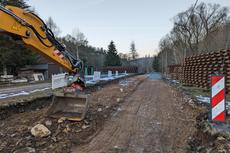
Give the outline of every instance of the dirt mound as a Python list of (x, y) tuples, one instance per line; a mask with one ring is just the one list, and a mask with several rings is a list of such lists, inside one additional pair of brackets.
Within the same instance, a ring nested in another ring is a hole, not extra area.
[(204, 153), (208, 152), (211, 153), (218, 153), (216, 152), (225, 153), (230, 152), (230, 142), (229, 144), (230, 138), (230, 130), (229, 125), (225, 124), (217, 123), (211, 123), (208, 121), (208, 117), (209, 113), (207, 112), (203, 113), (201, 113), (196, 119), (196, 131), (193, 136), (191, 140), (189, 142), (189, 152), (197, 152)]

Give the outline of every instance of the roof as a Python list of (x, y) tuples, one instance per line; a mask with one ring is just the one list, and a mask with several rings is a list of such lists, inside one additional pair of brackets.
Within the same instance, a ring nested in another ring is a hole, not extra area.
[(48, 64), (39, 64), (37, 65), (28, 65), (23, 68), (19, 69), (23, 71), (28, 70), (48, 70)]

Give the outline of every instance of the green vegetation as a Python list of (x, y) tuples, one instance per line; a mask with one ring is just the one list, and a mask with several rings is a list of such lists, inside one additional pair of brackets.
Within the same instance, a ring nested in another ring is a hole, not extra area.
[[(12, 73), (10, 74), (15, 74), (18, 68), (25, 66), (23, 65), (36, 64), (36, 60), (37, 56), (36, 53), (30, 51), (30, 50), (8, 36), (6, 35), (1, 34), (0, 37), (0, 66), (1, 70), (6, 70), (8, 67), (8, 72)], [(5, 6), (6, 5), (10, 5), (17, 6), (23, 8), (28, 8), (29, 6), (22, 0), (0, 0), (0, 4)]]
[(154, 70), (154, 71), (159, 72), (160, 70), (159, 64), (159, 60), (157, 56), (154, 56), (152, 64), (152, 66)]
[(4, 6), (9, 5), (20, 7), (24, 9), (27, 8), (29, 8), (29, 4), (28, 6), (24, 0), (0, 0), (0, 4)]
[[(24, 46), (21, 41), (15, 40), (11, 37), (2, 33), (0, 36), (0, 73), (6, 71), (10, 74), (17, 75), (18, 70), (26, 65), (29, 65), (45, 63), (48, 62), (44, 58), (36, 53), (37, 52), (32, 51)], [(66, 45), (66, 49), (71, 52), (75, 55), (82, 59), (85, 65), (93, 66), (98, 69), (104, 66), (104, 62), (106, 54), (106, 51), (102, 48), (96, 48), (89, 45), (87, 40), (84, 34), (78, 30), (73, 30), (73, 33), (71, 35), (69, 34), (63, 37), (58, 37), (61, 32), (60, 28), (56, 24), (50, 16), (46, 22), (47, 26), (51, 29), (59, 41)], [(7, 5), (11, 5), (19, 7), (26, 9), (30, 9), (30, 5), (29, 7), (24, 0), (0, 0), (0, 4), (4, 6)]]
[(111, 41), (108, 47), (108, 52), (106, 54), (105, 64), (104, 62), (105, 66), (119, 66), (123, 65), (121, 63), (120, 57), (119, 57), (115, 46), (113, 41)]

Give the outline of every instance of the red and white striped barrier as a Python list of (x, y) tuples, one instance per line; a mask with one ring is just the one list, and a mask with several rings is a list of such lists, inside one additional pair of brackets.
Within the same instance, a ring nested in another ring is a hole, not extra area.
[(212, 121), (218, 121), (225, 122), (225, 77), (223, 76), (211, 76), (211, 83), (212, 87), (211, 92), (211, 102), (212, 108), (211, 115)]

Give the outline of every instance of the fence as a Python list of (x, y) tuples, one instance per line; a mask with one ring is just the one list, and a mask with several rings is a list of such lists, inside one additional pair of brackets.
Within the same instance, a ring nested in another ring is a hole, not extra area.
[(68, 74), (65, 73), (60, 74), (52, 75), (52, 89), (55, 89), (66, 86), (67, 84), (67, 79), (66, 75)]
[(169, 74), (176, 76), (184, 85), (191, 86), (195, 86), (207, 89), (211, 88), (210, 87), (210, 78), (211, 74), (219, 73), (220, 74), (224, 74), (226, 77), (226, 91), (230, 92), (230, 50), (222, 50), (214, 52), (208, 53), (207, 53), (189, 57), (185, 58), (184, 62), (182, 66), (169, 66)]
[(134, 66), (109, 66), (111, 67), (107, 67), (100, 70), (100, 71), (108, 73), (106, 72), (111, 71), (114, 73), (116, 73), (117, 70), (119, 74), (120, 73), (124, 73), (126, 71), (128, 73), (138, 73), (138, 67)]

